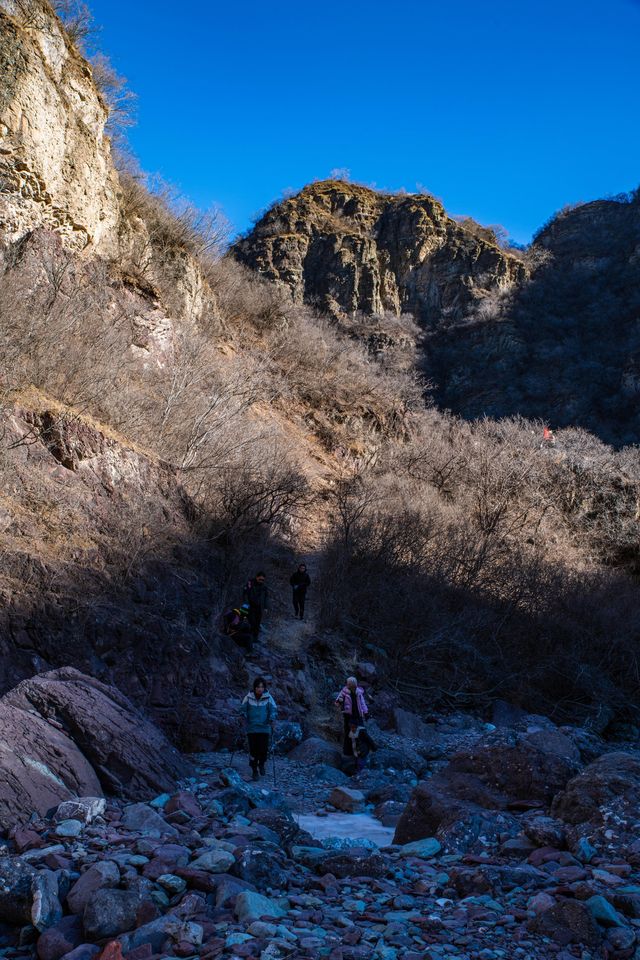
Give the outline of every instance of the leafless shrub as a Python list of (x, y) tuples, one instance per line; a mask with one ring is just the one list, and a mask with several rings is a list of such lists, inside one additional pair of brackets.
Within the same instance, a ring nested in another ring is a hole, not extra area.
[(87, 41), (95, 35), (96, 29), (93, 17), (88, 6), (79, 0), (53, 0), (52, 5), (54, 10), (63, 23), (66, 33), (70, 40), (82, 50)]
[(262, 528), (271, 532), (284, 531), (308, 509), (312, 498), (309, 484), (305, 476), (281, 447), (258, 442), (237, 457), (231, 457), (229, 462), (211, 478), (207, 494), (212, 512), (216, 518), (217, 536), (236, 540), (243, 537), (249, 537)]
[(133, 111), (137, 97), (128, 87), (126, 78), (119, 74), (112, 65), (108, 57), (100, 52), (91, 58), (91, 63), (93, 79), (107, 106), (108, 110), (107, 133), (116, 140), (122, 136), (125, 130), (134, 125), (135, 121)]

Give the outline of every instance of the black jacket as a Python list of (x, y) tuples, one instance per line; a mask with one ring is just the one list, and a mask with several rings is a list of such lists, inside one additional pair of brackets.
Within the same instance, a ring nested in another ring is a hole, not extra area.
[(266, 582), (261, 584), (254, 579), (247, 582), (243, 592), (243, 599), (253, 606), (259, 606), (264, 610), (268, 609), (268, 589)]
[(311, 583), (309, 575), (305, 572), (296, 571), (290, 578), (290, 583), (294, 590), (300, 590), (304, 593)]

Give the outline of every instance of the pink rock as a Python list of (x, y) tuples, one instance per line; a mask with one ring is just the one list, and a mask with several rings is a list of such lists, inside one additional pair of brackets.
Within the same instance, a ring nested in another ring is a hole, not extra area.
[(202, 810), (196, 798), (190, 793), (186, 791), (180, 791), (172, 796), (165, 806), (164, 811), (169, 814), (179, 811), (186, 813), (191, 817), (202, 817)]
[(529, 899), (527, 906), (529, 910), (533, 911), (536, 915), (544, 912), (554, 906), (555, 902), (554, 898), (544, 892), (540, 892)]
[(22, 853), (28, 850), (43, 847), (46, 843), (40, 835), (33, 830), (25, 827), (17, 826), (10, 833), (10, 837), (16, 845), (18, 853)]

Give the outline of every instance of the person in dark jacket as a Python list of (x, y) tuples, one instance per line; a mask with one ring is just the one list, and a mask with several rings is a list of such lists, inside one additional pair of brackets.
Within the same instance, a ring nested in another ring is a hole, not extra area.
[(304, 617), (304, 612), (306, 596), (306, 592), (311, 582), (307, 571), (306, 564), (301, 563), (290, 579), (290, 583), (293, 589), (293, 597), (294, 615), (302, 620)]
[(261, 623), (263, 615), (268, 609), (268, 588), (266, 584), (266, 576), (263, 571), (259, 571), (254, 578), (248, 581), (243, 592), (243, 600), (248, 603), (249, 609), (249, 618), (253, 640), (256, 643), (259, 637)]
[(272, 726), (277, 717), (277, 706), (272, 696), (268, 691), (265, 679), (260, 676), (254, 680), (252, 690), (243, 699), (240, 710), (245, 719), (249, 748), (250, 763), (253, 781), (258, 779), (258, 773), (263, 776), (265, 772), (265, 766), (268, 756)]
[(241, 606), (232, 608), (226, 611), (223, 617), (223, 628), (224, 632), (250, 653), (252, 650), (252, 636), (251, 625), (249, 619), (249, 605), (244, 602)]

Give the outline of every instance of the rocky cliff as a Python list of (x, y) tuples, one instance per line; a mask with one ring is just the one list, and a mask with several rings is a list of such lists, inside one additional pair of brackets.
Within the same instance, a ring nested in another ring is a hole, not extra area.
[(460, 319), (492, 290), (504, 290), (526, 279), (525, 265), (485, 237), (475, 235), (448, 216), (440, 202), (428, 195), (388, 195), (348, 182), (330, 180), (311, 184), (294, 197), (275, 205), (257, 222), (253, 230), (235, 245), (234, 256), (263, 276), (290, 289), (295, 301), (309, 303), (337, 317), (361, 311), (366, 314), (411, 313), (427, 328), (440, 323), (444, 318)]
[(428, 379), (435, 403), (471, 419), (515, 415), (542, 419), (556, 427), (583, 426), (617, 445), (637, 443), (640, 436), (636, 399), (640, 381), (640, 350), (637, 333), (640, 232), (640, 204), (634, 195), (584, 204), (561, 212), (539, 233), (524, 260), (492, 243), (490, 233), (469, 221), (458, 223), (447, 216), (440, 202), (424, 195), (389, 196), (349, 183), (330, 181), (309, 185), (296, 196), (275, 205), (233, 249), (236, 257), (271, 281), (290, 290), (295, 301), (310, 303), (342, 322), (361, 313), (357, 328), (346, 326), (371, 347), (372, 328), (381, 314), (412, 314), (422, 332), (417, 364)]
[(105, 134), (108, 111), (94, 83), (89, 65), (70, 41), (46, 0), (18, 3), (13, 0), (4, 0), (0, 5), (0, 74), (3, 80), (0, 95), (0, 229), (7, 240), (17, 240), (33, 227), (44, 225), (57, 230), (71, 248), (81, 250), (89, 246), (96, 252), (111, 254), (116, 247), (120, 215), (119, 184), (112, 164), (109, 141)]

